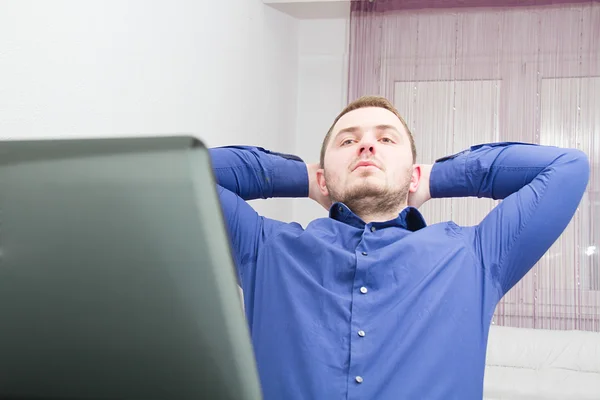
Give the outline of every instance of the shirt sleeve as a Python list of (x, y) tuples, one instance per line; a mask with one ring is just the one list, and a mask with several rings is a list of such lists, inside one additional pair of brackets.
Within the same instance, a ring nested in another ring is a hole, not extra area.
[(255, 268), (260, 246), (264, 241), (284, 223), (261, 216), (247, 203), (237, 195), (221, 186), (217, 184), (217, 192), (219, 196), (226, 226), (230, 240), (233, 255), (240, 283), (244, 290), (248, 281), (248, 276), (252, 273), (251, 269)]
[(263, 199), (277, 197), (308, 197), (309, 182), (306, 164), (298, 157), (291, 155), (269, 151), (259, 147), (243, 146), (229, 146), (209, 149), (211, 159), (216, 180), (219, 185), (245, 200)]
[(481, 197), (504, 200), (493, 209), (475, 229), (473, 244), (475, 254), (496, 280), (504, 296), (536, 263), (558, 238), (571, 220), (581, 200), (589, 179), (589, 162), (587, 156), (579, 150), (519, 143), (496, 143), (476, 146), (455, 155), (438, 160), (433, 166), (430, 179), (430, 190), (432, 198), (451, 197)]

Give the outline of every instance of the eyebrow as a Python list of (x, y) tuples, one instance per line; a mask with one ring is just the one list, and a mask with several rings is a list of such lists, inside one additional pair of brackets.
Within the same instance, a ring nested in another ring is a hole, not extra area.
[[(391, 125), (384, 124), (382, 125), (378, 125), (374, 128), (379, 131), (392, 130), (401, 138), (402, 138), (402, 134), (399, 132), (397, 128)], [(334, 139), (335, 141), (339, 135), (347, 133), (355, 133), (359, 131), (360, 131), (360, 127), (356, 126), (352, 126), (352, 127), (345, 128), (339, 131), (336, 135)]]

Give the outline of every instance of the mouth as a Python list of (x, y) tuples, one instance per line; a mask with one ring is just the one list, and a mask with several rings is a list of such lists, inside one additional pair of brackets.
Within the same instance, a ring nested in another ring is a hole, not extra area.
[(362, 161), (358, 163), (357, 163), (353, 169), (353, 171), (358, 169), (361, 168), (368, 168), (370, 167), (379, 168), (376, 164), (370, 161)]

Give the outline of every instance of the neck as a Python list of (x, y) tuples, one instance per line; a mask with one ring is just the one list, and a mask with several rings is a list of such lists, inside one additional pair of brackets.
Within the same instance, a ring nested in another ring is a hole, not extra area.
[(380, 198), (368, 199), (364, 198), (350, 204), (346, 204), (360, 219), (366, 223), (377, 222), (384, 222), (392, 220), (398, 217), (399, 213), (408, 206), (406, 202), (393, 204), (383, 204), (382, 199)]

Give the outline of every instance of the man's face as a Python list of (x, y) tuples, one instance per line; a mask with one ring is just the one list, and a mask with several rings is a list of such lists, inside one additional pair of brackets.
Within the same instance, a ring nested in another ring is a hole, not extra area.
[(318, 181), (323, 193), (331, 198), (334, 202), (339, 201), (344, 203), (353, 210), (366, 202), (370, 202), (378, 207), (392, 207), (406, 202), (412, 182), (416, 188), (417, 178), (413, 173), (413, 160), (409, 136), (398, 117), (386, 109), (375, 107), (366, 107), (349, 112), (340, 118), (334, 127), (327, 148), (324, 160), (324, 172)]

